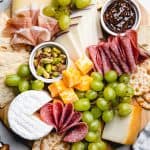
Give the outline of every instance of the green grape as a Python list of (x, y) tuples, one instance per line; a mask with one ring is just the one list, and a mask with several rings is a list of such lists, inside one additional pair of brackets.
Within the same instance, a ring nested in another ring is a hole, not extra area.
[(88, 150), (102, 150), (100, 149), (99, 149), (98, 145), (95, 143), (90, 143), (88, 147)]
[(124, 74), (120, 76), (119, 81), (119, 82), (123, 83), (127, 83), (125, 84), (129, 83), (130, 78), (128, 74)]
[(89, 89), (86, 93), (86, 97), (90, 100), (92, 100), (96, 99), (98, 95), (96, 91), (90, 90)]
[(19, 66), (18, 73), (17, 74), (21, 77), (29, 77), (30, 76), (30, 72), (29, 65), (27, 64), (23, 64)]
[(46, 6), (43, 10), (43, 14), (50, 17), (54, 17), (56, 12), (55, 8), (49, 5), (50, 6)]
[(104, 90), (104, 92), (103, 92), (105, 100), (109, 101), (112, 100), (116, 99), (116, 94), (114, 89), (110, 87), (106, 87)]
[(88, 123), (86, 124), (91, 124), (89, 123), (93, 122), (94, 118), (92, 113), (88, 111), (84, 111), (86, 112), (83, 112), (82, 117), (82, 121)]
[(28, 90), (29, 90), (30, 86), (29, 82), (26, 80), (21, 80), (18, 85), (18, 88), (20, 92), (24, 92)]
[(6, 76), (5, 83), (7, 86), (18, 86), (18, 84), (21, 78), (17, 75), (15, 74), (11, 75)]
[(82, 9), (90, 5), (91, 4), (91, 0), (75, 0), (75, 4), (78, 9)]
[(74, 105), (74, 109), (77, 111), (85, 111), (89, 110), (91, 106), (90, 102), (87, 98), (84, 98), (80, 99), (76, 101), (75, 101)]
[(103, 82), (95, 80), (93, 80), (91, 84), (91, 86), (92, 90), (97, 91), (102, 91), (104, 87), (104, 86)]
[(118, 83), (116, 82), (111, 82), (113, 83), (109, 83), (108, 86), (114, 89), (117, 87)]
[(96, 120), (97, 119), (101, 116), (102, 113), (101, 110), (97, 107), (96, 106), (91, 109), (91, 112)]
[(58, 21), (59, 23), (59, 28), (60, 26), (61, 30), (65, 30), (69, 28), (70, 24), (71, 21), (70, 16), (66, 15), (61, 15)]
[(118, 107), (118, 113), (121, 117), (125, 117), (129, 115), (132, 111), (132, 105), (131, 105), (127, 103), (120, 103)]
[(89, 142), (95, 142), (97, 140), (98, 136), (96, 132), (90, 131), (89, 131), (85, 138), (86, 141)]
[(101, 125), (100, 121), (99, 120), (96, 120), (92, 121), (89, 125), (89, 130), (92, 131), (98, 131), (100, 129)]
[(99, 93), (98, 91), (98, 96), (99, 98), (103, 98), (104, 97), (103, 92), (104, 91), (100, 91)]
[(100, 73), (96, 72), (92, 72), (91, 76), (94, 80), (101, 81), (103, 80), (103, 77)]
[(96, 104), (98, 108), (102, 111), (105, 111), (109, 109), (110, 107), (109, 103), (103, 98), (99, 98), (96, 100)]
[(130, 97), (134, 96), (134, 89), (132, 87), (128, 86), (127, 87), (126, 94), (125, 95)]
[(118, 77), (116, 72), (112, 70), (108, 72), (104, 75), (105, 80), (109, 83), (114, 82), (117, 80), (117, 76)]
[(122, 97), (121, 102), (124, 103), (131, 103), (132, 102), (132, 98), (130, 97)]
[(85, 148), (85, 147), (84, 143), (80, 142), (79, 142), (72, 144), (71, 150), (84, 150)]
[(81, 91), (76, 91), (76, 93), (79, 99), (80, 98), (84, 98), (85, 97), (85, 93)]
[(60, 6), (66, 6), (70, 4), (71, 2), (71, 0), (57, 0)]
[(102, 118), (105, 123), (107, 123), (113, 120), (114, 114), (112, 110), (108, 110), (104, 112), (103, 113)]
[(62, 15), (70, 16), (71, 11), (70, 10), (68, 7), (60, 7), (56, 10), (55, 17), (58, 21), (59, 19)]
[(44, 83), (43, 82), (39, 80), (35, 80), (34, 82), (33, 80), (31, 87), (32, 85), (32, 90), (42, 90), (44, 87)]
[(96, 142), (98, 149), (99, 150), (107, 150), (107, 146), (105, 142), (101, 141), (97, 143)]
[(116, 93), (117, 96), (124, 97), (126, 95), (127, 89), (127, 85), (123, 83), (119, 83), (115, 89)]

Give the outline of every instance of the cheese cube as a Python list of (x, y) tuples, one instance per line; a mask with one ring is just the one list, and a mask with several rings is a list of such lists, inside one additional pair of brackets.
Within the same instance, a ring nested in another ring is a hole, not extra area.
[(80, 91), (88, 91), (90, 89), (90, 85), (92, 81), (92, 78), (90, 76), (86, 75), (85, 75), (81, 77), (81, 81), (77, 86), (76, 84), (75, 89), (79, 90)]
[(52, 84), (48, 86), (48, 88), (50, 92), (52, 97), (55, 97), (59, 96), (59, 92), (60, 93), (66, 89), (66, 87), (63, 81), (61, 80), (56, 82), (55, 82)]
[(141, 114), (142, 110), (139, 106), (135, 105), (134, 107), (133, 105), (132, 111), (130, 115), (124, 118), (118, 117), (120, 116), (115, 116), (115, 117), (111, 122), (106, 124), (103, 131), (102, 137), (103, 139), (118, 143), (123, 144), (125, 144), (130, 145), (134, 143), (140, 130), (141, 120)]
[(93, 64), (91, 60), (85, 55), (84, 55), (79, 59), (75, 62), (75, 63), (77, 67), (83, 75), (87, 74), (93, 67)]
[(66, 86), (70, 88), (71, 87), (73, 87), (79, 83), (80, 83), (81, 77), (80, 71), (79, 71), (74, 67), (69, 67), (68, 69), (63, 71), (63, 80), (66, 85)]
[(78, 97), (72, 88), (69, 88), (67, 89), (59, 94), (61, 95), (60, 96), (63, 101), (65, 104), (74, 102), (74, 101), (78, 100)]

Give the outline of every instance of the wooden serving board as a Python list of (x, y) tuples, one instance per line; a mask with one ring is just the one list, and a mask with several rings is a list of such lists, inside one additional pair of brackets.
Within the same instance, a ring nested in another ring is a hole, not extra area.
[[(150, 26), (150, 9), (149, 11), (147, 10), (139, 3), (139, 5), (141, 9), (141, 27), (142, 25), (146, 25)], [(141, 130), (143, 129), (150, 120), (150, 111), (146, 110), (143, 109), (142, 113), (142, 117)]]

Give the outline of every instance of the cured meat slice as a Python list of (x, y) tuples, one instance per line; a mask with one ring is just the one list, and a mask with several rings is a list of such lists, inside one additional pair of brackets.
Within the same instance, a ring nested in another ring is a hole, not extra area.
[(120, 37), (121, 46), (124, 51), (125, 51), (127, 59), (131, 72), (135, 72), (136, 70), (136, 63), (134, 57), (133, 50), (132, 52), (132, 47), (130, 39), (126, 36), (122, 37)]
[(112, 67), (115, 71), (116, 69), (116, 71), (118, 74), (118, 75), (122, 74), (122, 72), (120, 68), (119, 67), (118, 62), (116, 58), (112, 52), (110, 50), (109, 44), (105, 42), (103, 42), (98, 46), (102, 48), (100, 49), (103, 49), (103, 51), (109, 59), (110, 63), (111, 61)]
[(100, 47), (98, 47), (99, 51), (99, 53), (102, 59), (103, 69), (104, 74), (108, 72), (110, 69), (111, 71), (111, 65), (109, 61), (102, 48)]
[(70, 121), (70, 122), (64, 124), (60, 131), (60, 133), (62, 133), (66, 131), (75, 125), (80, 121), (82, 117), (80, 112), (74, 112)]
[(123, 61), (121, 57), (121, 52), (122, 54), (121, 49), (119, 52), (119, 46), (118, 48), (116, 41), (117, 43), (117, 39), (115, 38), (108, 38), (108, 42), (110, 49), (116, 57), (114, 58), (119, 60), (118, 61), (118, 62), (121, 66), (122, 70), (126, 73), (130, 73), (130, 71), (128, 65)]
[(95, 69), (100, 73), (103, 74), (103, 72), (102, 65), (99, 64), (103, 64), (101, 63), (103, 62), (99, 62), (99, 63), (98, 65), (97, 60), (98, 58), (98, 61), (102, 61), (101, 60), (99, 56), (99, 59), (97, 55), (99, 55), (99, 53), (97, 47), (98, 46), (91, 46), (87, 48), (89, 55), (94, 64)]
[(66, 104), (63, 110), (61, 120), (60, 118), (59, 124), (59, 128), (64, 128), (62, 127), (66, 126), (66, 124), (68, 124), (71, 120), (74, 113), (73, 109), (73, 105), (71, 103), (67, 103), (69, 104)]
[(61, 118), (63, 111), (63, 104), (60, 100), (56, 100), (55, 102), (54, 100), (53, 107), (53, 115), (56, 127), (57, 126), (59, 125), (59, 122)]
[(30, 28), (21, 29), (19, 30), (15, 33), (13, 39), (12, 37), (11, 44), (13, 45), (17, 45), (15, 46), (22, 44), (26, 45), (30, 45), (34, 46), (45, 41), (49, 41), (51, 38), (50, 32), (47, 31), (49, 30), (40, 27), (34, 26)]
[[(48, 41), (59, 31), (58, 23), (56, 19), (42, 15), (39, 12), (39, 10), (27, 10), (17, 13), (17, 15), (7, 21), (7, 24), (5, 30), (4, 28), (4, 33), (12, 36), (12, 40), (11, 43), (13, 47), (17, 46), (18, 45), (29, 45), (34, 46), (40, 43)], [(32, 33), (32, 37), (31, 35)]]
[(50, 125), (54, 126), (55, 130), (56, 128), (56, 126), (53, 115), (53, 104), (49, 103), (45, 105), (40, 109), (40, 116), (41, 120), (42, 120), (46, 123)]
[(59, 32), (60, 31), (57, 20), (51, 17), (43, 16), (44, 15), (39, 15), (38, 18), (38, 24), (39, 26), (44, 28), (47, 29), (48, 29), (48, 30), (51, 34), (52, 36)]
[(64, 137), (63, 141), (66, 142), (71, 142), (69, 143), (78, 142), (82, 140), (83, 140), (88, 132), (88, 127), (86, 123), (85, 123), (82, 122), (77, 124), (71, 128), (69, 129), (71, 130), (68, 130)]

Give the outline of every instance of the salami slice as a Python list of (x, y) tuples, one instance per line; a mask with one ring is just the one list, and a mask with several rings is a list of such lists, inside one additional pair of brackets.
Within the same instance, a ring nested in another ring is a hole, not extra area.
[(54, 100), (53, 107), (53, 113), (55, 124), (58, 128), (59, 122), (60, 120), (62, 115), (63, 109), (63, 105), (62, 101), (58, 100), (56, 100), (55, 102)]
[(89, 48), (87, 49), (90, 57), (94, 64), (95, 69), (100, 73), (103, 74), (103, 72), (102, 65), (98, 65), (96, 57), (98, 53), (98, 51), (97, 46), (89, 46), (91, 47), (87, 47)]
[(61, 118), (59, 122), (59, 128), (61, 128), (67, 124), (69, 123), (72, 118), (74, 112), (73, 109), (73, 104), (69, 103), (67, 104), (66, 104), (63, 110)]
[(103, 70), (104, 74), (111, 70), (111, 66), (110, 62), (104, 52), (102, 48), (101, 47), (97, 47), (99, 48), (99, 53), (102, 59), (103, 66)]
[(130, 67), (131, 72), (135, 72), (136, 70), (136, 63), (134, 57), (133, 51), (130, 39), (126, 36), (122, 37), (120, 37), (121, 46), (124, 51), (125, 51), (128, 62), (128, 63)]
[(80, 112), (74, 112), (70, 121), (70, 122), (64, 124), (60, 131), (60, 133), (62, 133), (66, 131), (72, 127), (73, 126), (77, 124), (75, 123), (77, 123), (81, 120), (82, 116)]
[(64, 137), (63, 141), (66, 142), (75, 143), (73, 142), (78, 142), (84, 139), (88, 132), (88, 127), (86, 123), (81, 122), (77, 124), (71, 128), (69, 128), (71, 129), (67, 131)]
[(45, 105), (40, 109), (40, 114), (41, 120), (42, 120), (49, 125), (50, 125), (54, 126), (55, 130), (57, 128), (54, 120), (53, 113), (53, 104), (49, 103)]

